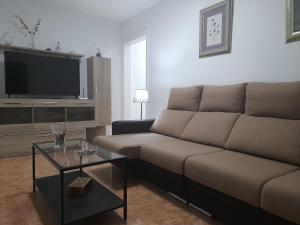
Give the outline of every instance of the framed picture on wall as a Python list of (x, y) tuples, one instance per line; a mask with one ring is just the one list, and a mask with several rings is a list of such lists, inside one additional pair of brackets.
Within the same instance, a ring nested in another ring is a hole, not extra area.
[(233, 10), (233, 0), (226, 0), (222, 2), (204, 9), (200, 11), (200, 40), (199, 57), (204, 57), (221, 54), (230, 53), (231, 51), (232, 30)]
[(298, 0), (286, 0), (286, 37), (287, 35), (286, 40), (287, 43), (300, 40), (300, 1)]

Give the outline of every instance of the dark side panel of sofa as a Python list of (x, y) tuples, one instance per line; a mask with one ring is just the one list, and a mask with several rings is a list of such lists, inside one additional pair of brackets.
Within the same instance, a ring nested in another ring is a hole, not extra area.
[(157, 166), (148, 162), (141, 160), (140, 161), (140, 172), (138, 173), (142, 174), (141, 178), (144, 178), (150, 182), (155, 184), (166, 191), (174, 194), (183, 199), (186, 199), (187, 197), (186, 187), (185, 183), (184, 178), (183, 176), (164, 169)]
[(206, 211), (211, 214), (215, 218), (222, 221), (226, 224), (233, 225), (254, 225), (259, 224), (260, 218), (260, 214), (261, 210), (242, 201), (231, 197), (196, 182), (189, 179), (187, 179), (187, 183), (190, 203)]
[(262, 214), (262, 217), (259, 225), (298, 225), (296, 224), (295, 224), (284, 219), (267, 212), (264, 211)]
[(128, 134), (135, 133), (143, 133), (150, 132), (150, 129), (153, 124), (155, 120), (153, 119), (149, 119), (147, 120), (132, 120), (114, 121), (112, 124), (112, 135)]

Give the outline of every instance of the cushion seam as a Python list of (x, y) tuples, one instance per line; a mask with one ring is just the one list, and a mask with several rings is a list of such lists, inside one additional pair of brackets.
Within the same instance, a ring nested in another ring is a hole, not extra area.
[(219, 152), (226, 151), (223, 149), (219, 149), (221, 150), (216, 150), (212, 152), (200, 153), (196, 153), (192, 155), (187, 156), (184, 160), (183, 163), (184, 168), (183, 169), (183, 174), (185, 177), (185, 169), (186, 161), (190, 158), (196, 156), (206, 155), (210, 154), (214, 154)]
[(263, 182), (259, 191), (260, 203), (260, 208), (262, 205), (262, 193), (265, 185), (274, 179), (275, 179), (286, 176), (287, 175), (295, 172), (299, 170), (299, 168), (295, 168), (297, 169), (294, 169), (288, 172), (286, 172), (280, 175), (276, 175), (268, 179), (264, 182)]
[(238, 119), (240, 118), (242, 114), (240, 112), (238, 116), (237, 117), (237, 118), (234, 123), (228, 135), (227, 136), (225, 145), (223, 146), (226, 150), (227, 148), (227, 144), (232, 132), (234, 128), (237, 123)]
[(192, 119), (197, 113), (195, 111), (193, 116), (191, 116), (191, 117), (188, 121), (186, 125), (185, 125), (180, 134), (178, 137), (178, 139), (185, 140), (181, 138), (181, 136), (188, 125)]
[(138, 157), (140, 160), (140, 154), (142, 147), (148, 144), (156, 143), (169, 142), (173, 142), (177, 140), (161, 140), (163, 141), (158, 141), (149, 143), (145, 143), (138, 146), (139, 148), (139, 155), (138, 153), (139, 157)]

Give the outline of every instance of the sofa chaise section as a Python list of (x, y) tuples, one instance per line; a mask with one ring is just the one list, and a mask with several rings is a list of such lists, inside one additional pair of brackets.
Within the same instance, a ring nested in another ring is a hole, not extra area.
[(106, 148), (124, 155), (128, 157), (128, 159), (138, 159), (139, 157), (140, 146), (143, 144), (148, 143), (170, 141), (175, 141), (176, 139), (168, 136), (155, 133), (149, 133), (143, 133), (125, 134), (121, 135), (103, 136), (98, 136), (92, 141), (96, 144), (101, 147)]
[[(93, 142), (101, 147), (107, 148), (125, 155), (130, 159), (138, 159), (141, 145), (148, 143), (151, 143), (177, 140), (189, 121), (194, 116), (195, 112), (199, 107), (202, 91), (202, 86), (195, 86), (193, 87), (173, 89), (169, 102), (168, 108), (161, 112), (160, 116), (153, 122), (152, 120), (140, 121), (141, 122), (135, 121), (118, 121), (113, 123), (113, 134), (117, 134), (119, 135), (105, 136), (99, 136), (94, 138)], [(130, 127), (137, 126), (132, 130), (139, 129), (142, 133), (131, 133)], [(189, 99), (189, 101), (183, 101), (183, 99)]]

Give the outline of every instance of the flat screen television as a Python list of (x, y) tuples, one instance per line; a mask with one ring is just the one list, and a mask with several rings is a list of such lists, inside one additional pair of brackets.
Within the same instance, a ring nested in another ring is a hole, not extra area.
[(78, 97), (80, 94), (80, 76), (79, 59), (74, 59), (40, 55), (25, 53), (5, 51), (4, 53), (5, 71), (5, 92), (9, 95), (28, 95), (51, 96), (59, 97), (64, 96), (73, 96)]

